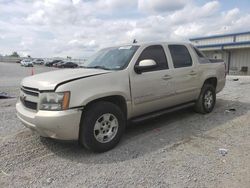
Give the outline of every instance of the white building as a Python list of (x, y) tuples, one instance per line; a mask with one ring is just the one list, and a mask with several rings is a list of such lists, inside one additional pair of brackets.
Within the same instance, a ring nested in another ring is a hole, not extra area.
[(193, 38), (189, 40), (204, 53), (210, 58), (212, 58), (223, 59), (227, 65), (227, 67), (229, 74), (250, 74), (250, 32), (244, 32), (240, 33), (237, 33), (221, 35), (217, 35), (204, 37)]

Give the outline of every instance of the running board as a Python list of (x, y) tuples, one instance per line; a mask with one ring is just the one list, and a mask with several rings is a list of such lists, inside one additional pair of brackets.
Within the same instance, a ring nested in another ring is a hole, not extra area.
[(148, 114), (136, 117), (131, 119), (132, 122), (138, 122), (153, 118), (157, 117), (161, 115), (169, 113), (180, 110), (181, 109), (182, 109), (194, 106), (195, 104), (195, 102), (188, 102), (190, 103), (186, 103), (181, 105), (176, 106), (161, 110), (160, 111), (152, 112)]

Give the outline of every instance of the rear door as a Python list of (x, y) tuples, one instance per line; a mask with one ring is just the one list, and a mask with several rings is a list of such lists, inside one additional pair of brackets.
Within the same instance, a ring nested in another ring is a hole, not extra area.
[(142, 60), (148, 59), (152, 59), (157, 63), (157, 67), (150, 70), (145, 71), (140, 74), (138, 74), (133, 71), (130, 75), (131, 89), (133, 105), (133, 114), (138, 115), (150, 112), (161, 109), (167, 107), (169, 103), (167, 101), (168, 96), (174, 95), (174, 90), (172, 82), (172, 73), (169, 68), (168, 61), (164, 49), (162, 45), (152, 45), (145, 48), (140, 55), (135, 64), (136, 66)]
[(168, 45), (168, 46), (171, 56), (174, 69), (173, 82), (175, 86), (176, 102), (181, 104), (182, 103), (188, 102), (193, 100), (196, 99), (199, 92), (198, 85), (199, 87), (199, 76), (198, 69), (191, 56), (189, 46), (176, 44), (170, 44), (172, 45)]

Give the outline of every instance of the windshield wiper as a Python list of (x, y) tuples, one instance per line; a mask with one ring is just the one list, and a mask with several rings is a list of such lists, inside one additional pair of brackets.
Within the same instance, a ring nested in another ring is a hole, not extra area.
[(90, 67), (87, 66), (83, 68), (89, 68), (98, 69), (111, 70), (111, 69), (104, 66), (88, 66)]

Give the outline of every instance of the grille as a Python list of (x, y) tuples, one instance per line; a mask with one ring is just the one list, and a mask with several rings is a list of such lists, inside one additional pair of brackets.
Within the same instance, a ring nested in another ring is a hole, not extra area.
[(22, 101), (25, 107), (35, 110), (37, 110), (37, 103), (29, 101), (24, 100)]
[(34, 92), (27, 90), (23, 89), (22, 87), (21, 89), (25, 94), (35, 96), (39, 96), (39, 93)]
[(23, 88), (27, 90), (30, 90), (38, 92), (40, 91), (36, 88), (32, 88), (23, 86)]
[(22, 103), (25, 107), (33, 110), (37, 110), (37, 106), (39, 98), (38, 99), (39, 95), (39, 90), (34, 88), (24, 87), (24, 85), (21, 89), (20, 99)]

